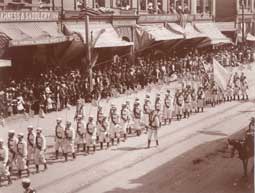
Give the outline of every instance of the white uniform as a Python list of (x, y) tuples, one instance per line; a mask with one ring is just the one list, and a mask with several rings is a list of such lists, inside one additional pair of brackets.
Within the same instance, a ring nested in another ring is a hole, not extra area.
[(111, 111), (110, 118), (110, 127), (109, 134), (111, 139), (114, 139), (116, 135), (117, 138), (121, 137), (119, 136), (120, 132), (119, 116), (116, 112), (116, 111), (112, 112)]
[(76, 135), (76, 143), (79, 145), (84, 144), (86, 143), (85, 132), (85, 125), (84, 121), (80, 120), (77, 122)]
[(46, 155), (45, 157), (46, 149), (46, 141), (45, 137), (41, 134), (36, 136), (36, 142), (35, 157), (35, 164), (38, 165), (42, 163), (43, 164), (47, 163), (46, 162)]
[(143, 121), (146, 127), (149, 127), (149, 116), (151, 108), (151, 101), (150, 100), (146, 100), (143, 106)]
[(96, 124), (95, 126), (94, 122), (88, 122), (86, 126), (86, 141), (88, 146), (91, 145), (96, 145), (97, 131)]
[(247, 89), (248, 91), (248, 84), (246, 80), (244, 80), (241, 84), (241, 92), (244, 99), (245, 97), (248, 98)]
[(61, 124), (57, 124), (55, 128), (55, 151), (59, 151), (60, 148), (63, 152), (64, 146), (64, 141), (65, 135), (64, 126)]
[(7, 161), (8, 163), (8, 148), (4, 146), (1, 148), (0, 149), (0, 177), (4, 176), (8, 176), (10, 175), (8, 166)]
[(151, 140), (152, 136), (154, 136), (154, 140), (156, 140), (157, 142), (158, 138), (158, 130), (160, 127), (160, 118), (158, 114), (158, 112), (154, 111), (153, 110), (150, 114), (150, 127), (148, 133), (148, 140)]
[(64, 153), (74, 153), (75, 151), (74, 147), (75, 137), (75, 132), (74, 128), (70, 126), (71, 127), (66, 127), (65, 130), (64, 148)]
[(129, 115), (129, 109), (128, 111), (127, 107), (123, 107), (121, 111), (120, 123), (121, 129), (122, 127), (122, 132), (123, 134), (127, 134), (127, 130), (129, 126), (129, 118), (130, 120)]
[(173, 99), (170, 95), (166, 95), (164, 102), (163, 109), (163, 119), (166, 120), (171, 120), (172, 118), (172, 112), (173, 108), (172, 110)]
[(13, 138), (8, 138), (8, 151), (9, 149), (8, 158), (8, 163), (10, 167), (14, 167), (16, 164), (17, 148), (16, 150), (17, 146), (17, 143), (18, 141), (16, 137), (11, 137)]
[(19, 141), (18, 140), (17, 147), (17, 168), (18, 172), (20, 170), (26, 170), (27, 168), (26, 162), (27, 158), (27, 143), (23, 140)]
[(97, 126), (97, 130), (99, 137), (99, 142), (101, 143), (105, 142), (103, 141), (109, 142), (108, 131), (109, 133), (109, 126), (110, 126), (108, 121), (106, 120), (108, 119), (104, 119), (102, 120), (99, 122), (98, 122)]
[(29, 132), (27, 135), (27, 160), (30, 161), (34, 159), (35, 149), (35, 144), (36, 146), (35, 142), (36, 134), (32, 131), (33, 132)]
[(141, 130), (143, 126), (142, 119), (143, 121), (143, 114), (142, 109), (140, 104), (136, 104), (134, 107), (133, 111), (134, 123), (134, 129), (137, 130)]

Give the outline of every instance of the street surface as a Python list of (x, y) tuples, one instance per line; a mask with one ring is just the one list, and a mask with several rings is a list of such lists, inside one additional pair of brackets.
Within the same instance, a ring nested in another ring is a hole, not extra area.
[[(62, 160), (55, 161), (52, 157), (53, 137), (54, 133), (55, 119), (60, 116), (64, 119), (73, 119), (74, 113), (74, 107), (69, 111), (47, 114), (45, 119), (38, 119), (37, 116), (26, 121), (22, 118), (15, 118), (18, 120), (7, 120), (6, 128), (0, 128), (0, 135), (6, 140), (8, 128), (14, 129), (18, 132), (22, 132), (26, 133), (26, 128), (29, 124), (42, 127), (43, 131), (47, 138), (49, 148), (48, 153), (50, 165), (47, 171), (31, 175), (32, 186), (40, 193), (134, 193), (184, 193), (188, 192), (193, 193), (206, 193), (241, 192), (248, 193), (253, 191), (252, 184), (246, 184), (242, 187), (235, 181), (243, 175), (241, 161), (236, 158), (213, 159), (209, 158), (199, 166), (193, 166), (192, 161), (205, 153), (210, 154), (219, 143), (215, 140), (225, 139), (244, 128), (248, 125), (250, 117), (255, 116), (255, 67), (251, 70), (245, 69), (246, 76), (248, 77), (250, 102), (245, 102), (241, 101), (227, 102), (219, 105), (213, 108), (206, 108), (204, 113), (194, 114), (188, 119), (173, 122), (170, 126), (162, 127), (159, 131), (159, 147), (155, 147), (152, 141), (152, 149), (146, 149), (147, 143), (147, 135), (143, 135), (139, 137), (130, 137), (125, 143), (112, 147), (108, 150), (98, 151), (93, 155), (78, 155), (76, 160), (65, 162)], [(0, 193), (14, 193), (22, 192), (21, 184), (21, 180), (15, 180), (12, 186), (0, 187)], [(121, 105), (121, 101), (128, 99), (133, 100), (136, 95), (143, 99), (146, 91), (139, 91), (139, 93), (123, 98), (123, 97), (112, 99), (109, 103)], [(96, 114), (96, 107), (88, 108), (88, 113)], [(164, 93), (158, 89), (154, 89), (150, 92), (154, 95), (158, 92)], [(30, 168), (34, 172), (34, 168)]]

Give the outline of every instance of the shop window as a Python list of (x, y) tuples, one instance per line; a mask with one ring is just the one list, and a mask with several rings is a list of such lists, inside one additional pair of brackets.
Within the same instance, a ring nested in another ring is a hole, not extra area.
[(116, 7), (120, 8), (124, 8), (129, 9), (131, 6), (131, 0), (116, 0)]
[(105, 7), (105, 0), (95, 0), (95, 7), (97, 8), (101, 7)]

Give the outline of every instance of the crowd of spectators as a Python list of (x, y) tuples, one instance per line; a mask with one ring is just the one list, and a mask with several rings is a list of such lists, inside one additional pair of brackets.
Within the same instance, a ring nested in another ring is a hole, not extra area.
[(64, 68), (59, 66), (46, 72), (41, 74), (39, 78), (26, 78), (22, 80), (14, 80), (0, 83), (0, 114), (4, 117), (19, 113), (38, 113), (41, 108), (47, 113), (53, 111), (60, 111), (69, 105), (75, 105), (78, 98), (84, 98), (86, 102), (90, 102), (94, 99), (110, 97), (125, 93), (129, 91), (134, 91), (139, 88), (143, 88), (152, 83), (156, 84), (160, 81), (168, 82), (173, 73), (179, 77), (184, 77), (188, 76), (192, 79), (198, 79), (203, 82), (207, 80), (207, 75), (205, 72), (204, 64), (212, 64), (212, 58), (214, 57), (221, 61), (226, 61), (227, 57), (229, 62), (222, 64), (235, 66), (241, 63), (254, 61), (250, 47), (241, 47), (229, 46), (222, 48), (209, 51), (207, 50), (200, 51), (194, 50), (181, 55), (176, 53), (162, 55), (156, 57), (152, 54), (143, 55), (136, 58), (136, 62), (132, 65), (125, 57), (117, 61), (98, 64), (93, 68), (93, 90), (90, 92), (88, 76), (77, 69)]

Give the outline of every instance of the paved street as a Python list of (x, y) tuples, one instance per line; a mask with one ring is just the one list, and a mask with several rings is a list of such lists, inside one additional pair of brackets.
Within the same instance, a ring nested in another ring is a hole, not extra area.
[[(254, 66), (252, 71), (246, 71), (248, 77), (250, 90), (249, 89), (250, 98), (249, 102), (238, 101), (225, 103), (212, 108), (206, 108), (204, 113), (194, 114), (188, 119), (180, 121), (174, 121), (170, 126), (161, 128), (159, 132), (159, 147), (154, 147), (150, 149), (146, 149), (147, 141), (147, 136), (143, 135), (139, 137), (131, 137), (124, 143), (106, 150), (98, 151), (93, 155), (85, 156), (79, 155), (75, 161), (70, 161), (66, 163), (61, 160), (55, 164), (52, 159), (48, 170), (31, 176), (32, 184), (39, 193), (81, 193), (85, 192), (94, 193), (103, 193), (110, 192), (114, 193), (121, 192), (147, 192), (160, 192), (160, 188), (157, 182), (157, 176), (153, 176), (153, 179), (149, 180), (152, 184), (146, 188), (136, 189), (143, 185), (136, 180), (159, 168), (159, 167), (193, 149), (200, 145), (230, 136), (247, 126), (250, 117), (255, 115), (255, 105), (254, 101), (255, 87)], [(64, 111), (57, 113), (52, 113), (44, 119), (33, 118), (27, 121), (19, 118), (15, 121), (8, 120), (6, 128), (1, 128), (0, 135), (6, 137), (7, 131), (7, 127), (25, 132), (25, 128), (29, 124), (42, 127), (47, 137), (49, 147), (51, 147), (53, 142), (54, 126), (56, 117), (61, 116), (67, 119), (73, 118), (74, 108), (69, 111)], [(7, 193), (22, 192), (20, 180), (16, 180), (13, 185), (0, 188), (0, 193)], [(131, 99), (137, 96), (144, 96), (145, 90), (133, 95), (125, 98)], [(109, 103), (119, 104), (123, 98), (117, 98)], [(95, 113), (96, 107), (89, 108), (88, 113)], [(217, 181), (217, 175), (209, 177), (211, 181)], [(171, 169), (164, 178), (171, 178)], [(155, 89), (150, 92), (153, 93), (160, 92), (159, 89)], [(242, 175), (241, 164), (240, 166), (240, 175)], [(157, 172), (158, 177), (162, 177)]]

